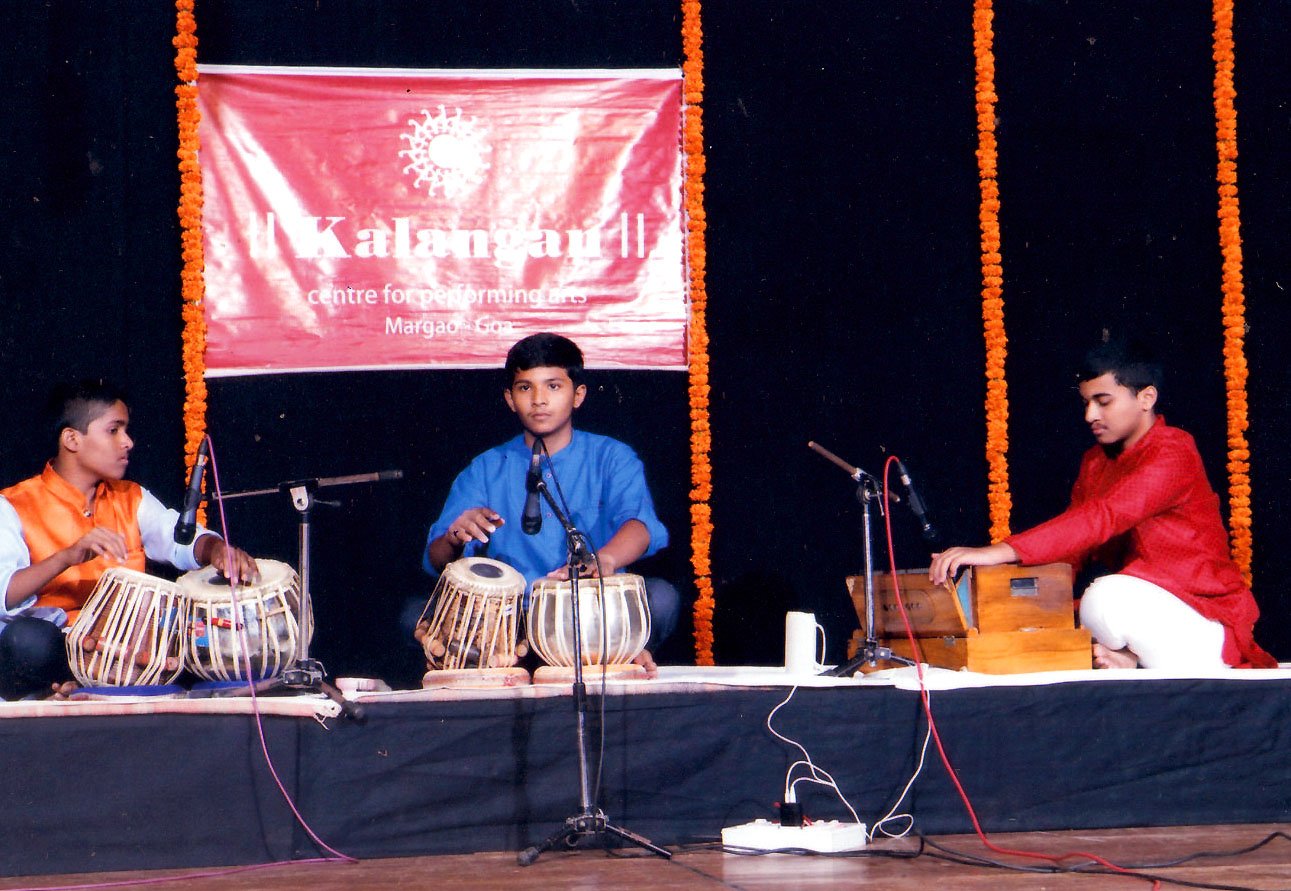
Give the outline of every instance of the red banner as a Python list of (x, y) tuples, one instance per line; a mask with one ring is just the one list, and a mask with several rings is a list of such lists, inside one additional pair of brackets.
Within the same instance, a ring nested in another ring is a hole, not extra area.
[(445, 367), (497, 367), (512, 342), (537, 331), (556, 331), (578, 341), (592, 367), (685, 368), (687, 305), (682, 197), (681, 82), (678, 71), (446, 71), (203, 67), (200, 74), (201, 166), (203, 171), (208, 376), (304, 371)]

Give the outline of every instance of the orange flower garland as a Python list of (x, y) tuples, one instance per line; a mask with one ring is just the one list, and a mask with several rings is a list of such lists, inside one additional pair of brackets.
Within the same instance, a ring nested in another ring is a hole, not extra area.
[(711, 572), (710, 554), (713, 526), (711, 518), (711, 430), (709, 420), (709, 371), (708, 336), (706, 328), (705, 249), (706, 218), (703, 203), (705, 162), (702, 120), (703, 78), (702, 36), (699, 0), (682, 0), (684, 122), (683, 145), (686, 156), (685, 195), (691, 312), (688, 343), (689, 359), (689, 393), (691, 428), (691, 488), (692, 558), (697, 594), (694, 610), (694, 633), (697, 665), (713, 665), (713, 621), (715, 601)]
[(981, 201), (979, 218), (981, 231), (983, 320), (986, 351), (986, 450), (989, 478), (990, 540), (997, 542), (1008, 536), (1011, 507), (1008, 468), (1008, 400), (1005, 364), (1007, 345), (1004, 322), (1003, 279), (1000, 230), (998, 216), (1000, 206), (997, 176), (997, 149), (995, 137), (995, 107), (992, 0), (975, 0), (973, 21), (976, 80), (976, 108), (978, 127), (978, 159)]
[[(177, 51), (175, 65), (180, 83), (176, 88), (179, 137), (178, 155), (181, 178), (181, 198), (178, 211), (182, 229), (181, 237), (183, 266), (181, 274), (184, 324), (182, 357), (185, 377), (184, 417), (186, 465), (191, 470), (197, 449), (206, 432), (207, 393), (204, 377), (204, 357), (206, 342), (206, 329), (203, 309), (204, 287), (204, 259), (202, 233), (202, 178), (198, 160), (200, 116), (197, 101), (196, 22), (193, 14), (194, 0), (176, 0), (177, 18), (177, 33), (172, 42)], [(203, 508), (199, 513), (199, 521), (206, 521)]]
[(1213, 56), (1216, 66), (1214, 89), (1218, 152), (1219, 238), (1223, 261), (1221, 283), (1223, 296), (1224, 358), (1227, 398), (1227, 422), (1231, 553), (1249, 586), (1251, 582), (1252, 538), (1251, 526), (1249, 445), (1245, 435), (1249, 423), (1246, 384), (1248, 369), (1244, 352), (1245, 319), (1237, 174), (1237, 139), (1234, 78), (1233, 0), (1214, 0)]

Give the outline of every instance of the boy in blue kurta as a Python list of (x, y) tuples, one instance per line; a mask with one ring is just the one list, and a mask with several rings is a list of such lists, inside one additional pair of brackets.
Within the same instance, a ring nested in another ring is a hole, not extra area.
[[(610, 437), (574, 430), (573, 412), (586, 398), (581, 350), (569, 339), (544, 332), (521, 340), (509, 350), (504, 370), (509, 383), (503, 399), (522, 424), (521, 435), (478, 456), (454, 481), (442, 512), (429, 531), (423, 566), (434, 577), (456, 559), (481, 553), (511, 565), (525, 577), (528, 586), (541, 577), (564, 579), (568, 577), (566, 534), (543, 502), (543, 523), (538, 534), (524, 534), (520, 524), (527, 494), (525, 485), (536, 438), (541, 438), (547, 456), (542, 474), (554, 495), (566, 503), (571, 522), (589, 538), (600, 573), (607, 576), (624, 570), (635, 561), (658, 551), (668, 543), (668, 533), (656, 515), (641, 461), (629, 446)], [(652, 674), (655, 667), (650, 652), (672, 632), (679, 613), (679, 595), (672, 585), (660, 579), (646, 579), (646, 592), (651, 612), (651, 638), (638, 661)]]

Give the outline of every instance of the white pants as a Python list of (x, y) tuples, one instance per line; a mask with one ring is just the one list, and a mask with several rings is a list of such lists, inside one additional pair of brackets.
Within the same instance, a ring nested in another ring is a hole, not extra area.
[(1080, 602), (1080, 623), (1089, 630), (1094, 640), (1110, 650), (1127, 649), (1136, 656), (1141, 667), (1189, 670), (1215, 670), (1227, 667), (1222, 658), (1224, 627), (1218, 622), (1207, 619), (1169, 592), (1152, 583), (1132, 576), (1114, 574), (1098, 578), (1087, 587)]

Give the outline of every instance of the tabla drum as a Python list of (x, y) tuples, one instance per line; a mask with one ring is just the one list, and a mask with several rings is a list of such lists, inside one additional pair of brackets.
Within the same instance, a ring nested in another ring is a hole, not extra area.
[(70, 669), (81, 687), (110, 687), (169, 684), (182, 672), (181, 637), (183, 606), (179, 588), (175, 583), (127, 568), (111, 567), (102, 574), (65, 638)]
[(260, 580), (256, 585), (238, 585), (235, 610), (233, 588), (219, 571), (210, 566), (182, 575), (178, 582), (187, 605), (184, 662), (189, 671), (209, 681), (235, 681), (248, 679), (245, 654), (249, 655), (251, 679), (258, 680), (273, 679), (297, 658), (301, 636), (301, 619), (313, 635), (312, 608), (301, 617), (299, 577), (289, 565), (274, 560), (256, 559)]
[(525, 579), (517, 570), (502, 562), (485, 557), (469, 557), (452, 562), (445, 567), (414, 632), (422, 644), (430, 671), (453, 671), (465, 669), (512, 669), (527, 650), (519, 635)]
[[(629, 664), (645, 647), (651, 631), (650, 615), (643, 577), (625, 573), (603, 578), (587, 578), (578, 580), (578, 601), (581, 630), (582, 661), (584, 665)], [(530, 645), (543, 661), (552, 666), (573, 667), (575, 659), (572, 584), (568, 581), (541, 578), (533, 584), (527, 614), (527, 632)]]

